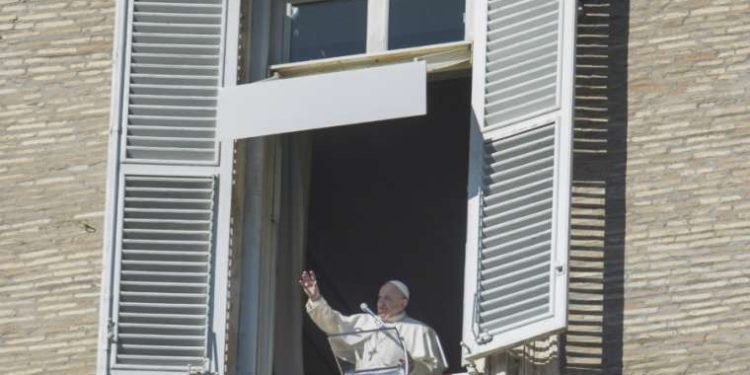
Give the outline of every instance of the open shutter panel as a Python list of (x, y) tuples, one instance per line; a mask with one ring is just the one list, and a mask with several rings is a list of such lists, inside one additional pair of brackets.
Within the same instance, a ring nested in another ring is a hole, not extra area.
[(227, 186), (231, 186), (231, 143), (221, 153), (216, 134), (216, 109), (218, 88), (223, 84), (225, 72), (237, 68), (233, 65), (225, 70), (226, 9), (230, 0), (125, 0), (118, 8), (117, 69), (113, 86), (115, 127), (121, 132), (111, 132), (105, 261), (104, 300), (100, 336), (105, 351), (100, 351), (98, 374), (129, 375), (200, 374), (222, 368), (223, 324), (222, 300), (224, 280), (214, 276), (226, 274), (227, 223), (216, 219), (228, 212)]
[(128, 115), (123, 118), (126, 135), (123, 139), (123, 160), (150, 163), (201, 164), (215, 164), (217, 159), (217, 144), (215, 137), (216, 97), (220, 79), (224, 9), (223, 0), (131, 0), (125, 71), (124, 109)]
[(207, 337), (210, 300), (209, 296), (215, 194), (215, 180), (210, 177), (153, 176), (124, 175), (120, 241), (119, 287), (115, 309), (117, 319), (115, 352), (112, 357), (113, 367), (174, 369), (185, 371), (188, 365), (197, 368), (204, 368), (207, 360)]
[(570, 177), (572, 126), (575, 0), (482, 0), (476, 10), (472, 108), (475, 122), (472, 134), (468, 220), (467, 263), (465, 291), (464, 342), (467, 346), (466, 358), (476, 358), (564, 328), (566, 324), (567, 286), (567, 259), (569, 235)]

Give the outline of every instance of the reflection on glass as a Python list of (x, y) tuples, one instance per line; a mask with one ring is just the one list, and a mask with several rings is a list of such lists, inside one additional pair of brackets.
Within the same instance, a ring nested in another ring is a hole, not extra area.
[(464, 40), (464, 30), (463, 15), (465, 7), (465, 0), (390, 0), (389, 21), (389, 49), (395, 49)]
[(334, 0), (301, 4), (294, 6), (291, 15), (291, 23), (289, 39), (290, 43), (289, 62), (310, 60), (364, 53), (366, 49), (367, 0)]

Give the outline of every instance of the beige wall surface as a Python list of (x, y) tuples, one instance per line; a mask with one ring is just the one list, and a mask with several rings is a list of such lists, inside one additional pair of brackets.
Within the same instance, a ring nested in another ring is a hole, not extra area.
[(631, 0), (629, 37), (627, 155), (624, 331), (623, 357), (624, 373), (631, 374), (750, 374), (750, 3), (746, 0)]
[(104, 198), (107, 136), (109, 109), (114, 0), (0, 0), (0, 366), (2, 374), (91, 374), (95, 372)]

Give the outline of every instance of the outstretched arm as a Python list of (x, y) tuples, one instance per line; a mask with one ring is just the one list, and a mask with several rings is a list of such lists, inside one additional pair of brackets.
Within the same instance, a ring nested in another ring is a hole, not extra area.
[(309, 300), (306, 305), (306, 309), (310, 317), (320, 329), (328, 334), (332, 334), (353, 331), (366, 322), (360, 314), (350, 316), (346, 316), (331, 308), (322, 296), (318, 286), (314, 271), (303, 271), (299, 281), (304, 293), (308, 296)]

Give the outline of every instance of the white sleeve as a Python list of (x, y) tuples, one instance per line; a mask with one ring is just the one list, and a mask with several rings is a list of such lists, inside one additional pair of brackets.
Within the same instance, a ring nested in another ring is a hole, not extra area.
[(316, 301), (309, 300), (306, 304), (306, 311), (315, 324), (323, 331), (327, 334), (333, 334), (354, 331), (358, 329), (363, 329), (366, 322), (365, 316), (361, 314), (346, 316), (331, 308), (322, 296), (321, 298)]

